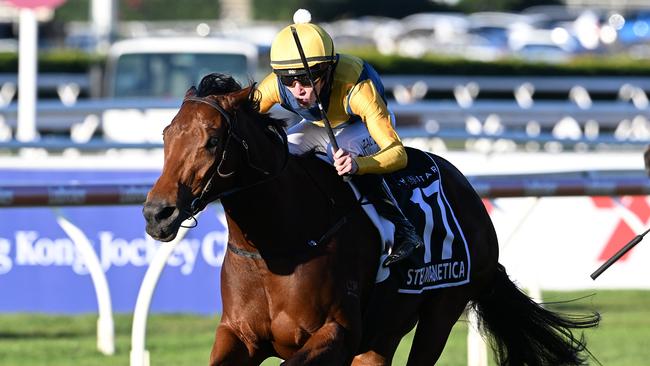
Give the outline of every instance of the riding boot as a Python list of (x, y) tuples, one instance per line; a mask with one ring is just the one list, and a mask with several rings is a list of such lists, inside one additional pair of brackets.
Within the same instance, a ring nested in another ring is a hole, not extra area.
[(386, 267), (402, 260), (410, 256), (415, 250), (424, 246), (424, 243), (409, 220), (405, 217), (383, 179), (380, 175), (370, 174), (353, 176), (353, 181), (364, 197), (373, 204), (380, 215), (393, 223), (395, 227), (395, 235), (393, 247), (391, 254), (384, 261), (382, 266)]

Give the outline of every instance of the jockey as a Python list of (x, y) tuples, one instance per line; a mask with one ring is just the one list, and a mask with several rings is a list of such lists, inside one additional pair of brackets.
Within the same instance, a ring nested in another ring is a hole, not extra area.
[[(302, 121), (288, 130), (288, 140), (291, 153), (299, 155), (312, 151), (328, 156), (336, 168), (339, 175), (351, 175), (354, 184), (368, 200), (372, 202), (380, 215), (391, 221), (395, 226), (395, 243), (391, 252), (382, 265), (387, 266), (406, 258), (416, 249), (424, 246), (423, 241), (398, 206), (381, 175), (404, 168), (407, 163), (407, 154), (394, 128), (394, 115), (387, 106), (382, 83), (377, 73), (368, 63), (354, 56), (335, 53), (333, 42), (329, 34), (318, 25), (309, 23), (311, 17), (307, 11), (300, 9), (294, 16), (295, 25), (285, 27), (277, 34), (272, 44), (270, 54), (272, 72), (257, 87), (261, 95), (260, 111), (266, 114), (273, 105), (278, 104), (302, 117)], [(338, 151), (332, 151), (320, 111), (316, 102), (315, 88), (318, 94), (340, 147)], [(311, 86), (290, 28), (295, 27), (313, 78), (315, 89)], [(302, 12), (307, 14), (307, 19), (301, 21), (295, 18)]]

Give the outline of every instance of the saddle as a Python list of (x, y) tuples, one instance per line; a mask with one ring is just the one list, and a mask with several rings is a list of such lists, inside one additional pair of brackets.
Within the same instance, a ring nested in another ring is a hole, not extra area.
[[(444, 191), (445, 176), (443, 176), (436, 160), (441, 161), (440, 157), (423, 151), (407, 147), (408, 166), (402, 170), (383, 176), (400, 207), (422, 237), (425, 243), (424, 251), (418, 251), (411, 255), (421, 257), (410, 258), (388, 268), (380, 268), (377, 278), (378, 283), (391, 276), (396, 277), (400, 284), (399, 293), (420, 293), (424, 291), (444, 287), (459, 286), (469, 283), (471, 266), (468, 247), (463, 230)], [(387, 231), (380, 228), (380, 232)]]

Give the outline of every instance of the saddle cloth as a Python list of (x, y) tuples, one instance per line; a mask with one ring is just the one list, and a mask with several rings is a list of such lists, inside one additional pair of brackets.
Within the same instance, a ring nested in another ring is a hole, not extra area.
[[(469, 283), (471, 267), (468, 244), (462, 229), (450, 204), (445, 195), (442, 182), (445, 177), (441, 176), (434, 155), (407, 147), (408, 164), (406, 168), (388, 175), (384, 177), (401, 209), (415, 227), (417, 232), (423, 237), (425, 244), (424, 250), (418, 250), (409, 258), (387, 268), (380, 265), (376, 279), (377, 283), (384, 281), (391, 275), (399, 282), (398, 292), (403, 293), (417, 293), (438, 288), (457, 286)], [(364, 205), (364, 209), (378, 229), (384, 244), (380, 261), (382, 262), (388, 254), (387, 245), (393, 241), (394, 227), (389, 221), (378, 217), (375, 209), (370, 205)]]

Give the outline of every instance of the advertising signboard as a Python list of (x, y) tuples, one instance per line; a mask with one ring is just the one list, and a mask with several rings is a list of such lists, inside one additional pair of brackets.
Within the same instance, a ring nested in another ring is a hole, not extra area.
[[(156, 252), (166, 244), (155, 241), (146, 234), (140, 205), (108, 206), (2, 208), (0, 212), (0, 312), (89, 313), (97, 312), (97, 301), (91, 277), (73, 240), (60, 225), (56, 215), (61, 214), (82, 231), (92, 245), (106, 275), (114, 312), (133, 313), (138, 292), (145, 273)], [(650, 289), (650, 244), (642, 242), (595, 281), (588, 276), (624, 244), (650, 225), (650, 204), (646, 196), (603, 197), (588, 197), (504, 198), (484, 201), (495, 225), (500, 244), (500, 262), (505, 265), (510, 276), (522, 287), (534, 286), (543, 289)], [(221, 311), (220, 288), (220, 267), (227, 249), (227, 232), (223, 210), (219, 204), (211, 204), (199, 218), (199, 222), (178, 245), (169, 259), (156, 288), (151, 305), (151, 312), (175, 312), (213, 314)], [(151, 184), (158, 176), (160, 170), (89, 170), (5, 169), (0, 171), (1, 180), (20, 184), (39, 183), (58, 184), (73, 181), (86, 183)]]
[[(95, 312), (98, 306), (90, 276), (73, 241), (57, 223), (55, 209), (82, 231), (93, 245), (108, 280), (114, 311), (132, 313), (140, 285), (148, 265), (158, 249), (165, 244), (151, 239), (144, 231), (145, 225), (140, 205), (132, 206), (94, 206), (55, 208), (7, 208), (0, 210), (0, 294), (0, 312), (33, 312), (72, 313)], [(219, 273), (227, 242), (227, 233), (220, 206), (215, 204), (208, 207), (199, 219), (199, 223), (178, 245), (169, 260), (160, 280), (152, 302), (152, 311), (187, 312), (211, 314), (220, 311)], [(159, 172), (107, 171), (2, 171), (3, 179), (19, 182), (43, 182), (54, 183), (73, 180), (85, 182), (153, 182)]]

